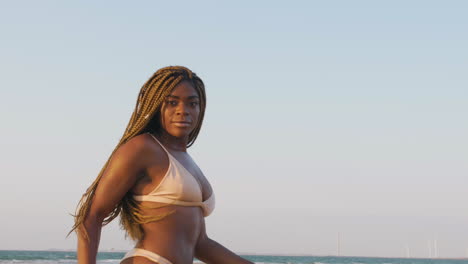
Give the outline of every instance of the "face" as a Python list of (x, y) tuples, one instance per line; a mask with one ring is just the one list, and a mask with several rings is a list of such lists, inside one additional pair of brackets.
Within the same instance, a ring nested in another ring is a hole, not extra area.
[(179, 138), (187, 137), (193, 130), (196, 126), (199, 118), (200, 110), (200, 99), (197, 92), (191, 83), (187, 81), (180, 82), (166, 98), (161, 109), (161, 124), (164, 130), (170, 135)]

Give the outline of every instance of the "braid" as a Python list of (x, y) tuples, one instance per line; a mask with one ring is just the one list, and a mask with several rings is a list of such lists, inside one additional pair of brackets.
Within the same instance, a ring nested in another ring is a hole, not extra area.
[[(138, 95), (137, 102), (128, 124), (122, 137), (108, 159), (95, 180), (83, 195), (79, 202), (74, 216), (75, 222), (69, 234), (74, 231), (83, 232), (86, 238), (88, 237), (86, 231), (82, 226), (87, 215), (96, 191), (99, 182), (113, 155), (119, 147), (135, 136), (148, 132), (154, 132), (160, 129), (158, 120), (161, 107), (165, 99), (177, 85), (183, 81), (189, 81), (196, 90), (200, 98), (200, 112), (199, 119), (195, 128), (189, 135), (187, 147), (191, 146), (197, 137), (201, 127), (206, 106), (206, 98), (204, 85), (201, 79), (197, 75), (187, 68), (180, 66), (170, 66), (157, 70), (142, 87)], [(159, 220), (173, 213), (174, 211), (159, 215), (153, 216), (142, 215), (141, 207), (146, 207), (139, 204), (133, 199), (130, 193), (127, 193), (108, 216), (103, 221), (103, 226), (109, 223), (120, 214), (121, 218), (120, 222), (123, 228), (132, 239), (139, 240), (144, 236), (141, 224)], [(164, 205), (159, 207), (168, 206)]]

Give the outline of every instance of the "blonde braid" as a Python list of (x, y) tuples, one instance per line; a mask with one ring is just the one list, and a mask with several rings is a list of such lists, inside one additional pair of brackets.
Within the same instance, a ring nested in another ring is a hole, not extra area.
[[(165, 99), (176, 86), (181, 82), (185, 80), (191, 82), (198, 93), (200, 98), (200, 112), (199, 119), (195, 128), (189, 135), (187, 147), (189, 147), (193, 144), (199, 133), (204, 116), (206, 104), (206, 98), (204, 85), (201, 79), (197, 75), (187, 68), (180, 66), (170, 66), (161, 69), (154, 73), (142, 87), (139, 93), (135, 107), (124, 134), (101, 170), (97, 177), (83, 195), (78, 204), (76, 212), (74, 216), (75, 222), (69, 234), (74, 231), (83, 231), (85, 237), (88, 237), (86, 230), (82, 230), (82, 226), (91, 205), (98, 184), (113, 155), (119, 147), (135, 136), (150, 131), (161, 129), (160, 127), (149, 127), (148, 124), (154, 125), (156, 118), (158, 118), (161, 107)], [(149, 216), (143, 215), (141, 209), (146, 207), (141, 205), (135, 201), (128, 192), (103, 221), (104, 226), (121, 214), (121, 226), (127, 231), (128, 236), (135, 240), (141, 239), (144, 234), (142, 229), (141, 224), (159, 220), (175, 212), (174, 211), (154, 216)], [(153, 207), (156, 208), (162, 207), (168, 205)]]

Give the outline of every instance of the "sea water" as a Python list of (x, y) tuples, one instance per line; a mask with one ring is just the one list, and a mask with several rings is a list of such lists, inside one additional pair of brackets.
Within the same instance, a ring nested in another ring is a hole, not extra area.
[[(468, 264), (468, 259), (426, 259), (404, 258), (385, 258), (363, 257), (346, 257), (324, 256), (285, 256), (263, 255), (242, 255), (242, 257), (259, 264), (267, 264), (286, 263), (295, 264), (309, 264), (313, 263), (320, 264)], [(0, 250), (0, 264), (10, 263), (18, 264), (22, 263), (29, 264), (55, 263), (70, 264), (76, 264), (76, 252), (70, 251), (14, 251)], [(104, 264), (119, 263), (125, 252), (99, 252), (97, 258), (97, 263)]]

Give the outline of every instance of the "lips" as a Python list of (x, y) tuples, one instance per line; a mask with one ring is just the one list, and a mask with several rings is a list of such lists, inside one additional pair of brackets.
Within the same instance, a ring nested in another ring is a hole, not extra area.
[(185, 123), (189, 124), (192, 122), (186, 121), (172, 121), (172, 123)]
[(182, 127), (187, 127), (191, 126), (191, 122), (185, 121), (172, 121), (171, 123), (175, 125), (175, 126)]

